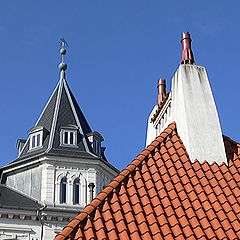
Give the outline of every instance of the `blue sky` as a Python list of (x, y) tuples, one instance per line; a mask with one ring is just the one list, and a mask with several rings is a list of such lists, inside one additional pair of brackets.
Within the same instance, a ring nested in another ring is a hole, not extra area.
[(107, 148), (106, 153), (109, 161), (115, 166), (120, 169), (126, 166), (144, 147), (145, 141), (147, 117), (156, 101), (157, 85), (158, 77), (166, 78), (168, 86), (173, 75), (179, 64), (181, 52), (180, 37), (182, 31), (190, 31), (193, 40), (192, 44), (196, 63), (206, 67), (220, 117), (223, 133), (236, 141), (240, 141), (239, 126), (240, 113), (239, 108), (239, 98), (240, 80), (239, 73), (240, 59), (240, 27), (239, 1), (186, 1), (132, 0), (65, 1), (2, 1), (0, 9), (0, 64), (1, 68), (0, 75), (1, 83), (0, 106), (1, 113), (0, 124), (1, 137), (0, 142), (0, 165), (4, 165), (17, 157), (16, 143), (17, 138), (27, 138), (27, 130), (33, 127), (39, 115), (59, 80), (59, 71), (57, 67), (60, 61), (59, 48), (59, 39), (64, 37), (69, 45), (66, 61), (68, 65), (67, 80), (93, 130), (99, 131), (105, 138), (104, 144)]

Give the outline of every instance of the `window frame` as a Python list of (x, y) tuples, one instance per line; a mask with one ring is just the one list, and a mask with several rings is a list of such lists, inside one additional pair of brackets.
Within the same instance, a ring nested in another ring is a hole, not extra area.
[(95, 132), (88, 133), (87, 135), (88, 139), (91, 144), (91, 146), (94, 152), (98, 157), (102, 157), (102, 143), (104, 140), (104, 139), (101, 135), (100, 133), (95, 131)]
[(93, 149), (95, 153), (99, 156), (101, 155), (101, 143), (96, 139), (94, 139), (93, 142)]
[(40, 131), (30, 134), (30, 137), (29, 150), (33, 150), (38, 149), (42, 147), (43, 137), (43, 132), (41, 131)]
[[(78, 177), (74, 179), (73, 184), (73, 197), (72, 195), (73, 199), (72, 198), (73, 202), (72, 200), (73, 204), (74, 205), (79, 205), (80, 203), (80, 199), (81, 185), (80, 178)], [(77, 199), (78, 197), (78, 201), (76, 201), (76, 196), (78, 196)], [(78, 190), (77, 194), (76, 192), (76, 186)]]
[[(60, 145), (63, 146), (73, 147), (77, 147), (77, 130), (67, 129), (61, 129), (60, 136)], [(66, 138), (65, 140), (66, 133), (67, 135), (67, 142), (65, 142)], [(71, 133), (73, 138), (71, 142)]]
[[(68, 185), (67, 177), (65, 176), (63, 177), (62, 177), (60, 182), (59, 201), (60, 204), (67, 204), (67, 183)], [(65, 191), (63, 195), (63, 190), (65, 190)], [(64, 185), (64, 189), (63, 187)]]

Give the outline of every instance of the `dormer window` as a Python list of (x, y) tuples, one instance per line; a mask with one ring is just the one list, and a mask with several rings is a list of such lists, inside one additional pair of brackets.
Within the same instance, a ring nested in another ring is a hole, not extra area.
[(60, 140), (60, 145), (63, 146), (77, 146), (77, 127), (75, 126), (68, 126), (66, 127), (65, 127), (61, 129)]
[(76, 145), (76, 131), (74, 131), (64, 130), (62, 134), (63, 134), (63, 143), (62, 141), (63, 145)]
[(96, 139), (94, 139), (93, 144), (93, 149), (95, 153), (99, 156), (101, 155), (101, 143)]
[(33, 128), (28, 131), (30, 139), (29, 140), (29, 150), (34, 150), (42, 147), (43, 143), (44, 132), (47, 132), (43, 130), (45, 129), (44, 128), (40, 126), (37, 126)]
[(92, 146), (94, 152), (97, 156), (101, 157), (102, 153), (100, 152), (102, 151), (101, 142), (104, 140), (100, 133), (96, 132), (93, 132), (88, 134), (88, 138)]
[(36, 148), (41, 146), (41, 141), (42, 143), (41, 139), (41, 135), (43, 134), (39, 133), (35, 133), (37, 134), (33, 134), (31, 137), (30, 144), (30, 149)]

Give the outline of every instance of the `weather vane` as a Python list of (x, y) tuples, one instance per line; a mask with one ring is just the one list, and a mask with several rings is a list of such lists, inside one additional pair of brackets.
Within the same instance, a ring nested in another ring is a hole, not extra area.
[(63, 49), (66, 45), (67, 48), (69, 46), (67, 42), (64, 38), (61, 38), (60, 40), (61, 46)]

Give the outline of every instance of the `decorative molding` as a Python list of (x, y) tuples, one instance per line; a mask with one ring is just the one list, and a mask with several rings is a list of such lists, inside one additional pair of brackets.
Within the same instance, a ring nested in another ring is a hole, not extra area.
[(15, 214), (7, 214), (7, 215), (9, 219), (13, 219), (14, 215)]
[(31, 220), (35, 221), (36, 219), (37, 221), (37, 215), (32, 215), (31, 218)]
[(62, 222), (64, 218), (65, 217), (62, 217), (58, 216), (57, 219), (58, 221)]
[(26, 215), (20, 214), (19, 217), (22, 221), (23, 220), (26, 218)]

